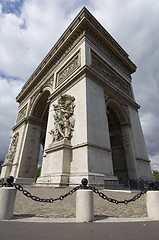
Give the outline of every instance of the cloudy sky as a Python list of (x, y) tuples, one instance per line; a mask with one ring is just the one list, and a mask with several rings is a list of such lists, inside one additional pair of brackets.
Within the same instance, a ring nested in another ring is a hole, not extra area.
[(85, 6), (97, 19), (124, 49), (129, 54), (130, 58), (137, 66), (137, 71), (133, 76), (133, 86), (137, 103), (141, 106), (140, 113), (140, 117), (147, 147), (150, 160), (153, 169), (159, 169), (159, 109), (158, 105), (159, 101), (159, 73), (159, 0), (76, 0), (0, 0), (0, 160), (4, 160), (8, 147), (12, 133), (11, 129), (15, 123), (18, 105), (15, 100), (16, 95), (18, 94), (22, 86), (65, 30), (81, 9)]

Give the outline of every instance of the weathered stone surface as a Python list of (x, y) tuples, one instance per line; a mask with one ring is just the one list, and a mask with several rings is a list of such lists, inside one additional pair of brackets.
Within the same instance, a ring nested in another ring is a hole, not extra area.
[[(6, 161), (2, 169), (1, 177), (14, 176), (17, 182), (28, 183), (32, 183), (35, 179), (39, 156), (40, 145), (43, 149), (42, 166), (41, 175), (37, 181), (38, 184), (61, 186), (80, 184), (81, 179), (84, 177), (88, 178), (90, 184), (104, 186), (104, 180), (114, 180), (125, 181), (141, 178), (148, 179), (152, 179), (150, 165), (138, 114), (139, 105), (135, 101), (132, 86), (132, 78), (131, 74), (136, 71), (136, 65), (129, 59), (128, 55), (110, 35), (89, 12), (85, 7), (81, 11), (25, 84), (16, 99), (19, 103), (19, 107), (18, 116), (16, 124), (13, 128), (13, 137), (18, 136), (18, 141), (16, 145), (11, 143), (8, 153), (6, 157)], [(11, 147), (16, 148), (11, 151)]]

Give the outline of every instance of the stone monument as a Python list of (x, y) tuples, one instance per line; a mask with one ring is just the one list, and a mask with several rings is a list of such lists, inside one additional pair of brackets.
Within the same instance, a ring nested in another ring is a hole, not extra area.
[(136, 67), (127, 54), (121, 47), (90, 13), (86, 8), (83, 8), (31, 76), (25, 84), (16, 99), (19, 104), (19, 110), (15, 126), (13, 128), (13, 135), (9, 149), (4, 163), (2, 169), (1, 177), (14, 176), (17, 183), (34, 183), (38, 164), (40, 146), (43, 146), (43, 154), (41, 174), (35, 183), (39, 184), (59, 186), (76, 185), (80, 183), (83, 177), (88, 178), (90, 184), (99, 186), (103, 186), (105, 181), (135, 180), (139, 178), (148, 179), (152, 179), (152, 175), (148, 156), (140, 123), (138, 112), (139, 106), (135, 101), (132, 85), (132, 79), (131, 74), (136, 71)]

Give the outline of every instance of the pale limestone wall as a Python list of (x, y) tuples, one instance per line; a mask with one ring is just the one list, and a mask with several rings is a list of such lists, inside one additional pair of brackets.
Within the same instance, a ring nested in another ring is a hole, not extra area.
[(39, 142), (41, 130), (41, 126), (34, 123), (30, 123), (30, 122), (27, 124), (26, 135), (24, 139), (25, 143), (23, 150), (22, 156), (21, 157), (21, 161), (19, 169), (18, 177), (21, 178), (33, 178), (35, 177), (38, 161), (40, 146), (40, 142)]
[(138, 159), (137, 158), (137, 163), (139, 178), (141, 178), (149, 180), (154, 180), (152, 174), (150, 164), (150, 162)]
[[(85, 147), (84, 147), (80, 145), (87, 142), (87, 132), (86, 109), (86, 79), (84, 78), (66, 92), (65, 94), (75, 97), (75, 102), (74, 114), (73, 116), (75, 120), (75, 127), (73, 132), (73, 136), (71, 140), (71, 144), (73, 149), (72, 151), (72, 155), (69, 160), (70, 162), (70, 172), (73, 174), (81, 174), (81, 172), (84, 172), (85, 176), (88, 171), (86, 165), (88, 166), (87, 151)], [(42, 177), (47, 175), (48, 174), (53, 177), (54, 175), (62, 173), (63, 164), (62, 155), (63, 154), (62, 150), (60, 150), (56, 152), (47, 152), (47, 150), (52, 142), (52, 137), (49, 133), (53, 127), (54, 125), (54, 119), (53, 115), (54, 113), (52, 104), (56, 104), (57, 100), (55, 101), (50, 103), (50, 107), (48, 120), (47, 133), (45, 145), (45, 153), (44, 153), (42, 169), (41, 174), (41, 182), (42, 180), (43, 182)], [(80, 153), (76, 154), (79, 150), (80, 148)], [(59, 180), (55, 179), (58, 184)], [(80, 180), (81, 182), (81, 176), (79, 181), (78, 179), (78, 184)], [(65, 170), (67, 167), (69, 166), (65, 166)], [(40, 179), (37, 181), (40, 182)]]
[(132, 139), (134, 140), (133, 145), (134, 143), (134, 148), (137, 165), (138, 175), (139, 179), (140, 178), (152, 179), (152, 174), (150, 166), (150, 162), (148, 156), (145, 142), (143, 134), (139, 117), (138, 112), (133, 109), (129, 107), (129, 114), (131, 123), (132, 133)]
[(132, 131), (134, 139), (135, 146), (136, 152), (135, 151), (136, 157), (136, 158), (140, 158), (143, 159), (148, 160), (148, 156), (146, 147), (143, 134), (140, 121), (139, 118), (138, 112), (133, 109), (129, 107), (129, 114), (131, 123)]
[[(88, 124), (87, 128), (88, 136), (88, 143), (93, 146), (89, 147), (88, 155), (89, 153), (89, 168), (91, 165), (90, 172), (103, 173), (105, 176), (114, 174), (113, 173), (112, 161), (111, 154), (110, 143), (108, 125), (107, 117), (106, 113), (106, 109), (104, 93), (104, 89), (97, 83), (89, 78), (87, 78), (87, 118)], [(99, 164), (96, 163), (99, 161)]]
[(106, 107), (105, 102), (104, 91), (103, 87), (98, 84), (98, 83), (94, 81), (89, 78), (87, 78), (87, 116), (88, 126), (87, 131), (88, 129), (88, 142), (94, 144), (98, 145), (101, 147), (108, 148), (106, 149), (110, 150), (110, 143), (108, 131), (108, 124), (106, 112)]
[(88, 148), (88, 159), (89, 157), (88, 168), (89, 172), (93, 174), (93, 173), (100, 174), (104, 174), (104, 178), (108, 178), (113, 176), (113, 172), (112, 159), (111, 152), (107, 150), (103, 149), (101, 149), (98, 147), (92, 147), (92, 146)]

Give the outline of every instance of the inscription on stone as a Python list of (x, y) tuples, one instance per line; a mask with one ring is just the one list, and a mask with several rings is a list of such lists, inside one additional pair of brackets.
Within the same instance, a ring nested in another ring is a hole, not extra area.
[(92, 67), (96, 70), (102, 75), (107, 78), (110, 82), (111, 83), (116, 86), (116, 87), (122, 91), (127, 95), (132, 98), (132, 93), (131, 88), (129, 83), (124, 80), (112, 71), (105, 61), (104, 61), (92, 51), (91, 52), (91, 57), (92, 55), (91, 61), (92, 59), (91, 63)]

